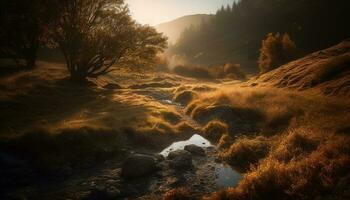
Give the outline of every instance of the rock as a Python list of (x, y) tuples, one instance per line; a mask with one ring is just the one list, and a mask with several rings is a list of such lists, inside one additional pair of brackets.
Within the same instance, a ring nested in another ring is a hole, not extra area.
[(159, 154), (155, 154), (154, 156), (157, 162), (161, 162), (165, 160), (165, 157), (163, 155)]
[(184, 147), (185, 150), (195, 155), (204, 156), (205, 156), (205, 152), (204, 149), (196, 145), (192, 144), (193, 145), (188, 145)]
[(192, 163), (192, 154), (185, 150), (178, 150), (176, 151), (170, 152), (168, 156), (169, 162), (169, 166), (174, 169), (179, 170), (186, 170), (190, 168), (192, 168), (193, 164)]
[(135, 178), (144, 176), (149, 174), (152, 172), (156, 169), (156, 160), (153, 156), (138, 154), (134, 154), (127, 158), (122, 165), (122, 169), (121, 174), (123, 178)]

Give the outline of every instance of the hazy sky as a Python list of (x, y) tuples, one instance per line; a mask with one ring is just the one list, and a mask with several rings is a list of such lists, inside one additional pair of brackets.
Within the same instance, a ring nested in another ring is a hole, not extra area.
[(160, 23), (169, 21), (185, 15), (210, 13), (214, 13), (223, 5), (232, 4), (234, 0), (125, 0), (129, 5), (130, 10), (134, 19), (141, 23), (153, 25), (156, 25)]

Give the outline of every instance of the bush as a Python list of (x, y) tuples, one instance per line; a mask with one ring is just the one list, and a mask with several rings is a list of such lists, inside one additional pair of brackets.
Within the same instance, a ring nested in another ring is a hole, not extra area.
[(224, 73), (227, 78), (238, 79), (238, 80), (242, 80), (246, 79), (246, 75), (242, 70), (240, 65), (238, 64), (234, 64), (228, 63), (224, 65)]
[(242, 170), (248, 170), (252, 164), (254, 165), (258, 163), (259, 160), (266, 157), (269, 152), (269, 150), (270, 146), (268, 140), (264, 137), (260, 136), (252, 139), (246, 138), (240, 138), (235, 141), (236, 142), (232, 144), (228, 150), (221, 154), (221, 157), (226, 161), (233, 166), (238, 168)]
[(163, 200), (195, 200), (195, 198), (184, 188), (178, 188), (176, 189), (171, 190), (167, 192), (166, 192), (163, 198)]
[(265, 73), (274, 69), (292, 60), (295, 56), (296, 47), (295, 43), (291, 40), (289, 35), (285, 34), (281, 35), (280, 33), (272, 34), (274, 33), (269, 33), (266, 38), (266, 39), (262, 41), (262, 46), (260, 50), (260, 56), (258, 62), (261, 72), (261, 73)]
[(210, 140), (216, 143), (217, 142), (218, 142), (223, 135), (228, 134), (228, 126), (224, 123), (220, 121), (216, 120), (212, 120), (214, 121), (211, 121), (204, 127), (202, 131), (205, 137)]

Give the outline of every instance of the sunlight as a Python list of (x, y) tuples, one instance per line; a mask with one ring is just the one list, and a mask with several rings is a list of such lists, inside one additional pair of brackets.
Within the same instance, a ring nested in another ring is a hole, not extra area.
[(143, 24), (157, 25), (158, 24), (172, 20), (185, 15), (189, 15), (201, 13), (209, 14), (213, 14), (223, 5), (231, 5), (234, 0), (179, 0), (127, 0), (131, 13), (134, 19)]

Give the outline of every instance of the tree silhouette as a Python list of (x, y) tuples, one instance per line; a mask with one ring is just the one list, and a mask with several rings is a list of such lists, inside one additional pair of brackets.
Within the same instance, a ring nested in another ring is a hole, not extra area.
[(260, 56), (258, 62), (260, 69), (261, 73), (264, 73), (272, 70), (280, 66), (281, 65), (286, 63), (294, 58), (296, 50), (296, 46), (294, 42), (291, 40), (289, 35), (285, 34), (281, 35), (280, 33), (272, 34), (274, 33), (269, 33), (266, 39), (262, 41), (262, 46), (260, 50)]
[(41, 37), (43, 36), (44, 28), (48, 18), (46, 14), (45, 0), (2, 0), (0, 4), (0, 40), (1, 44), (0, 49), (1, 57), (10, 58), (14, 60), (19, 67), (20, 63), (20, 59), (25, 59), (25, 64), (29, 69), (35, 66), (36, 59)]

